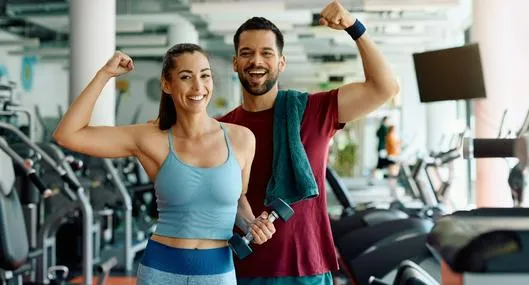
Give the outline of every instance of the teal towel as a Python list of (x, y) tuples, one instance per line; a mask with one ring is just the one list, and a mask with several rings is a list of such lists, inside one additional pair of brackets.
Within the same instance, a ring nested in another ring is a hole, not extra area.
[(265, 200), (265, 205), (269, 205), (275, 198), (282, 198), (287, 204), (292, 204), (299, 201), (316, 197), (319, 194), (317, 185), (300, 136), (301, 123), (305, 109), (308, 97), (308, 93), (303, 93), (293, 90), (279, 91), (274, 104), (273, 147), (273, 152), (272, 175), (267, 186), (267, 190)]

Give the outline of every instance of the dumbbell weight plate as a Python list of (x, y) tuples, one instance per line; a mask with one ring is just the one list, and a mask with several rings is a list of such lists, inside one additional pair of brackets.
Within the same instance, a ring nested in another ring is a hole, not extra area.
[(241, 260), (248, 256), (248, 255), (252, 253), (252, 249), (250, 248), (249, 244), (245, 242), (244, 238), (238, 235), (239, 234), (234, 234), (230, 239), (228, 243), (230, 247), (236, 254)]
[(282, 199), (278, 198), (271, 202), (269, 206), (272, 210), (276, 212), (280, 219), (284, 220), (282, 221), (287, 221), (293, 216), (294, 212), (292, 208), (285, 202)]

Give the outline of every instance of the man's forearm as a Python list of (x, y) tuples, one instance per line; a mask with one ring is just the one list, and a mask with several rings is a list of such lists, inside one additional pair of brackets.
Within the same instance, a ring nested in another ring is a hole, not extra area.
[(251, 207), (245, 195), (242, 195), (239, 200), (238, 205), (237, 213), (235, 223), (235, 225), (239, 228), (245, 233), (247, 233), (250, 225), (255, 219), (255, 217), (251, 209)]

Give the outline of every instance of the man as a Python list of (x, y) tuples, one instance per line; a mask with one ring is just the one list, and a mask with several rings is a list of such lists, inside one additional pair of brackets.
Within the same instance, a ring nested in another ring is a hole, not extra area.
[(378, 145), (377, 150), (379, 153), (379, 159), (381, 156), (380, 152), (386, 150), (385, 139), (386, 141), (386, 135), (388, 132), (388, 117), (384, 116), (381, 121), (381, 124), (377, 130), (376, 134), (378, 141)]
[[(399, 87), (395, 77), (385, 59), (365, 33), (365, 28), (337, 1), (333, 1), (322, 10), (320, 23), (336, 30), (346, 30), (356, 42), (363, 64), (366, 81), (347, 84), (337, 89), (310, 95), (307, 100), (301, 124), (301, 139), (320, 194), (315, 198), (303, 200), (291, 205), (295, 213), (287, 223), (277, 219), (274, 223), (276, 230), (273, 237), (263, 246), (252, 245), (254, 252), (244, 260), (235, 262), (239, 284), (332, 284), (331, 272), (338, 269), (337, 258), (334, 247), (326, 204), (325, 173), (329, 142), (338, 129), (343, 128), (344, 124), (367, 114), (380, 106), (399, 91)], [(278, 75), (285, 69), (286, 60), (282, 53), (284, 41), (281, 33), (274, 24), (263, 18), (254, 17), (241, 25), (234, 36), (235, 54), (233, 61), (233, 69), (237, 72), (243, 88), (243, 104), (224, 116), (219, 120), (245, 126), (252, 130), (256, 138), (256, 152), (251, 172), (247, 198), (255, 214), (264, 210), (265, 193), (272, 173), (273, 146), (274, 103), (278, 95)]]

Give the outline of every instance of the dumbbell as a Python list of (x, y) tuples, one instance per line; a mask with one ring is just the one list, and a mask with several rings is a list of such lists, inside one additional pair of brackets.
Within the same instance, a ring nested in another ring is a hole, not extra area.
[[(235, 234), (229, 239), (228, 243), (230, 247), (241, 260), (245, 258), (253, 252), (249, 244), (254, 238), (250, 230), (243, 238), (239, 234)], [(281, 199), (277, 197), (269, 206), (272, 210), (269, 214), (267, 220), (273, 223), (278, 218), (286, 222), (291, 218), (294, 213), (293, 209), (285, 202)]]

